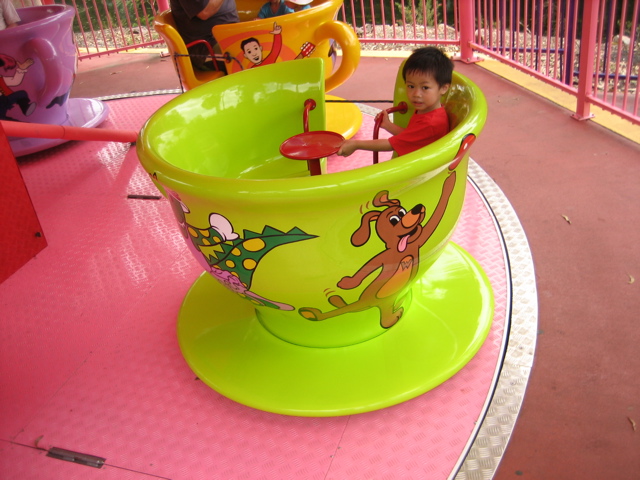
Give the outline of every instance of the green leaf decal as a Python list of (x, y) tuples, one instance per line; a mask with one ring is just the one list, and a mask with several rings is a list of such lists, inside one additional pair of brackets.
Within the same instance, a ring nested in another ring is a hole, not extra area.
[(207, 230), (190, 228), (189, 230), (193, 243), (200, 247), (211, 266), (234, 273), (246, 287), (250, 289), (253, 274), (262, 258), (271, 250), (282, 245), (310, 239), (317, 236), (308, 234), (296, 227), (288, 232), (284, 232), (269, 226), (264, 226), (262, 233), (244, 230), (243, 237), (231, 241), (221, 242), (222, 236), (212, 227)]

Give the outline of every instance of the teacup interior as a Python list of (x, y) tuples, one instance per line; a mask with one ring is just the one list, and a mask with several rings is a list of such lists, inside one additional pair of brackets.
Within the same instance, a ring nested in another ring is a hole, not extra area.
[(308, 176), (307, 162), (284, 158), (279, 152), (280, 144), (289, 138), (303, 132), (303, 116), (305, 100), (315, 100), (316, 107), (309, 112), (309, 130), (325, 130), (324, 82), (323, 65), (321, 59), (307, 59), (300, 62), (283, 62), (222, 78), (189, 91), (173, 100), (159, 110), (144, 128), (144, 137), (157, 158), (183, 170), (207, 176), (234, 179), (269, 179)]

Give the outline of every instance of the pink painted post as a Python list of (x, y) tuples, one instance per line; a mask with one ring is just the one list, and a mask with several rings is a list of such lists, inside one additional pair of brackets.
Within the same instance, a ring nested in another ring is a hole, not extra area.
[(157, 0), (158, 12), (162, 12), (167, 10), (170, 9), (168, 0)]
[(584, 13), (582, 27), (582, 36), (580, 44), (580, 74), (578, 83), (576, 113), (572, 117), (578, 120), (586, 120), (594, 116), (590, 111), (590, 103), (589, 99), (594, 96), (594, 66), (598, 11), (600, 0), (586, 0), (584, 6)]
[(482, 60), (478, 57), (474, 57), (473, 49), (471, 45), (474, 39), (475, 14), (474, 7), (474, 0), (460, 0), (459, 6), (460, 22), (460, 56), (455, 58), (465, 63), (474, 63)]

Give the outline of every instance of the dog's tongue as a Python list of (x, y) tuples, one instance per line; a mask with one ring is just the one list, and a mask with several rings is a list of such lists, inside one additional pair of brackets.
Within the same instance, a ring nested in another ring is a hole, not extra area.
[(408, 242), (409, 236), (410, 235), (406, 235), (402, 237), (401, 236), (398, 246), (398, 250), (399, 252), (403, 252), (406, 248)]

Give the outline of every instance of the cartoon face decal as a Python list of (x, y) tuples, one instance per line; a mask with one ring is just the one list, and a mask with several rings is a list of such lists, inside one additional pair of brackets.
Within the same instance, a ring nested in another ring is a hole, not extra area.
[(263, 58), (262, 55), (263, 49), (257, 40), (252, 38), (253, 39), (248, 39), (243, 42), (243, 49), (245, 58), (249, 60), (252, 64), (260, 64)]
[(348, 305), (340, 295), (331, 295), (327, 301), (336, 309), (325, 312), (309, 307), (298, 309), (300, 315), (309, 320), (320, 321), (347, 313), (361, 311), (376, 307), (380, 312), (380, 323), (383, 328), (390, 328), (404, 315), (402, 305), (404, 297), (397, 299), (397, 295), (416, 277), (420, 261), (420, 249), (433, 234), (443, 217), (450, 197), (455, 186), (456, 172), (452, 171), (444, 182), (441, 196), (431, 216), (425, 224), (422, 223), (426, 217), (426, 209), (424, 205), (418, 204), (408, 210), (402, 206), (399, 200), (389, 198), (388, 191), (381, 191), (373, 198), (373, 205), (384, 209), (368, 211), (362, 215), (360, 227), (351, 236), (351, 244), (356, 247), (364, 245), (371, 237), (371, 222), (375, 223), (376, 234), (384, 243), (385, 249), (366, 262), (353, 276), (345, 276), (336, 284), (340, 289), (349, 290), (360, 286), (366, 278), (376, 272), (377, 276), (364, 289), (356, 301)]
[[(283, 45), (282, 34), (282, 28), (275, 21), (273, 25), (273, 30), (269, 32), (272, 36), (272, 43), (270, 52), (265, 57), (263, 47), (260, 41), (257, 37), (260, 36), (257, 31), (254, 36), (246, 38), (239, 44), (242, 51), (242, 56), (251, 63), (250, 68), (265, 65), (272, 64), (279, 60), (282, 50)], [(305, 42), (300, 49), (300, 53), (293, 59), (298, 59), (307, 57), (311, 55), (315, 49), (315, 45), (309, 42)], [(291, 58), (285, 58), (282, 60), (287, 60)]]

